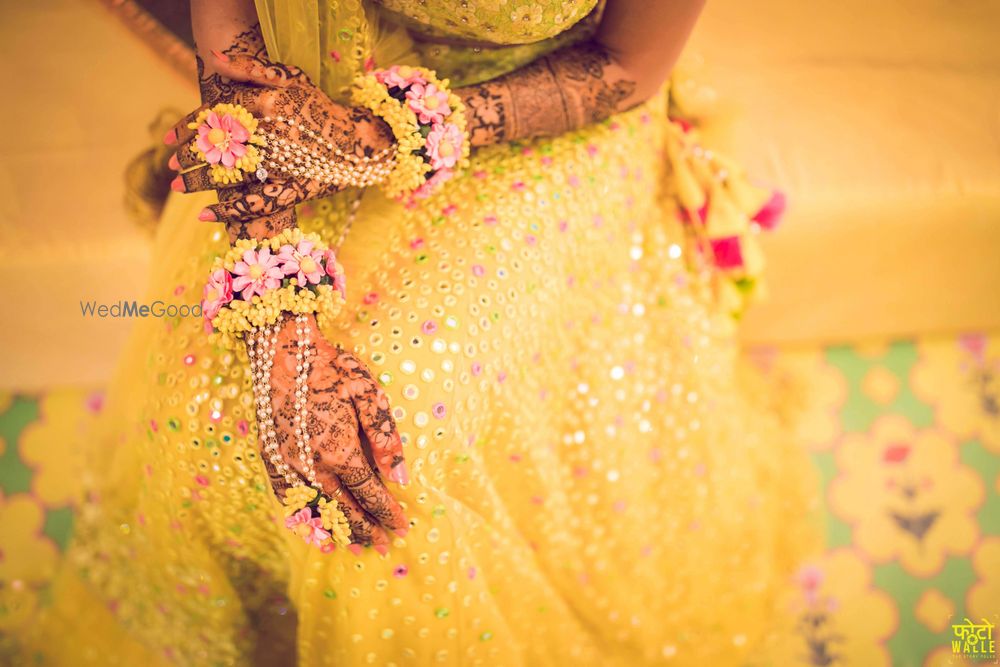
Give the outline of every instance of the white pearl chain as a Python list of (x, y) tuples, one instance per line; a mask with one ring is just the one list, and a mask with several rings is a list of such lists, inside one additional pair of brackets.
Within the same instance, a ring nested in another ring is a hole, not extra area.
[[(250, 331), (247, 335), (248, 350), (258, 425), (258, 436), (266, 456), (277, 472), (292, 487), (303, 486), (302, 479), (292, 467), (287, 464), (279, 448), (273, 416), (271, 376), (281, 322)], [(307, 481), (315, 488), (322, 490), (316, 478), (308, 428), (308, 375), (313, 354), (310, 337), (311, 331), (306, 315), (299, 315), (295, 318), (297, 339), (294, 408), (294, 431), (299, 459)]]
[[(340, 160), (334, 161), (296, 141), (280, 137), (273, 132), (267, 133), (268, 147), (264, 151), (265, 164), (268, 168), (318, 181), (325, 184), (334, 184), (339, 186), (366, 187), (384, 182), (395, 166), (394, 146), (387, 147), (375, 155), (361, 157), (343, 152), (321, 136), (292, 119), (278, 116), (274, 119), (264, 117), (265, 122), (277, 121), (299, 129), (302, 134), (336, 155)], [(268, 170), (261, 167), (256, 174), (259, 181), (267, 180)]]
[(310, 336), (311, 330), (308, 323), (308, 319), (303, 315), (297, 315), (296, 320), (297, 347), (296, 360), (295, 407), (294, 423), (299, 458), (308, 481), (314, 488), (320, 488), (316, 478), (308, 428), (308, 377), (311, 353)]
[(258, 424), (258, 437), (262, 444), (265, 455), (278, 473), (291, 486), (301, 486), (301, 481), (293, 469), (284, 461), (279, 448), (275, 429), (271, 399), (271, 374), (274, 356), (277, 346), (277, 334), (281, 323), (277, 323), (248, 332), (248, 351)]

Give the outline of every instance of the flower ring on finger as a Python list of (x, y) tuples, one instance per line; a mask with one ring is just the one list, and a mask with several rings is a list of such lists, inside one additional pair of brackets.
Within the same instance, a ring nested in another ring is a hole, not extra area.
[(261, 183), (267, 179), (268, 173), (263, 164), (262, 149), (268, 144), (264, 134), (260, 131), (258, 119), (241, 105), (221, 103), (202, 111), (188, 127), (197, 133), (191, 141), (190, 149), (199, 159), (208, 165), (210, 178), (215, 184), (222, 185), (243, 182), (246, 175), (253, 174)]

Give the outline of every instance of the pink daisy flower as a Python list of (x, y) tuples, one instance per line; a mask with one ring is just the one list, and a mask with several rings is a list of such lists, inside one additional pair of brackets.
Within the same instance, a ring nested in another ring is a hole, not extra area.
[(246, 143), (250, 137), (248, 130), (235, 118), (228, 114), (224, 114), (220, 117), (214, 112), (209, 112), (205, 120), (198, 128), (197, 146), (205, 155), (206, 161), (210, 164), (217, 164), (221, 162), (225, 167), (233, 167), (238, 159), (247, 153)]
[(305, 286), (312, 284), (317, 284), (322, 280), (324, 273), (323, 258), (323, 252), (314, 248), (312, 241), (302, 239), (295, 248), (288, 243), (281, 247), (276, 258), (282, 262), (282, 270), (285, 276), (295, 276), (299, 286)]
[(224, 305), (228, 304), (233, 299), (233, 281), (230, 273), (223, 268), (218, 268), (210, 274), (209, 278), (204, 287), (202, 305), (204, 319), (209, 320), (214, 319)]
[(385, 85), (389, 88), (396, 87), (403, 88), (415, 84), (425, 84), (426, 82), (420, 72), (412, 67), (403, 65), (395, 65), (387, 69), (377, 72), (375, 76), (377, 80)]
[(409, 108), (416, 113), (420, 123), (430, 124), (443, 122), (445, 116), (450, 114), (450, 109), (448, 105), (448, 96), (446, 92), (438, 89), (434, 84), (426, 84), (414, 83), (405, 92)]
[(240, 292), (243, 299), (248, 301), (255, 295), (263, 295), (267, 290), (276, 288), (280, 286), (283, 275), (278, 257), (271, 254), (270, 248), (266, 247), (258, 251), (249, 249), (244, 252), (242, 260), (236, 263), (233, 272), (237, 277), (233, 281), (233, 290)]
[(449, 123), (435, 125), (426, 138), (425, 148), (432, 169), (454, 168), (460, 156), (463, 139), (462, 132), (456, 125)]
[(304, 508), (285, 519), (285, 526), (293, 532), (301, 537), (307, 543), (318, 547), (322, 547), (326, 541), (330, 539), (330, 533), (323, 529), (320, 517), (314, 517), (309, 508)]

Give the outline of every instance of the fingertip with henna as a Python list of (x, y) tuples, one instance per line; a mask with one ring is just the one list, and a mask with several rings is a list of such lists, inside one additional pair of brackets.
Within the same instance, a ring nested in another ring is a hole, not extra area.
[(180, 170), (180, 164), (176, 153), (171, 155), (170, 159), (168, 161), (168, 167), (173, 170)]
[(177, 176), (171, 181), (170, 186), (172, 191), (179, 192), (185, 192), (186, 190), (185, 185), (181, 176)]
[(359, 544), (353, 543), (348, 545), (347, 549), (356, 556), (360, 556), (364, 548)]
[(172, 145), (176, 142), (177, 138), (176, 129), (172, 128), (167, 131), (163, 138), (163, 143), (167, 145)]
[(217, 221), (217, 218), (214, 212), (210, 209), (207, 208), (202, 210), (199, 214), (198, 219), (201, 221), (211, 222), (212, 221)]
[(393, 531), (398, 537), (402, 538), (405, 537), (408, 533), (409, 528), (407, 527), (403, 527), (401, 528), (396, 529)]

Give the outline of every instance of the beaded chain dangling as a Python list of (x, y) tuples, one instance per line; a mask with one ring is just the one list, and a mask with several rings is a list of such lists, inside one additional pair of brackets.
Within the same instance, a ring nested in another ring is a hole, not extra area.
[(288, 485), (283, 500), (286, 516), (285, 525), (302, 536), (305, 541), (327, 552), (337, 544), (345, 546), (350, 543), (350, 528), (345, 515), (337, 503), (325, 495), (316, 477), (308, 425), (308, 375), (313, 354), (310, 328), (306, 315), (296, 315), (295, 320), (297, 340), (296, 360), (294, 432), (297, 453), (305, 478), (289, 465), (280, 451), (273, 417), (271, 375), (282, 321), (255, 329), (246, 335), (258, 425), (258, 436), (267, 459)]
[[(338, 310), (343, 301), (343, 268), (336, 262), (335, 253), (314, 234), (305, 234), (297, 229), (287, 229), (266, 240), (242, 239), (217, 260), (206, 286), (202, 304), (206, 320), (212, 324), (216, 342), (235, 349), (244, 346), (248, 354), (260, 446), (265, 459), (287, 487), (281, 500), (285, 508), (285, 525), (308, 543), (326, 552), (338, 544), (345, 546), (350, 543), (350, 526), (337, 501), (325, 494), (317, 478), (308, 428), (308, 379), (316, 353), (310, 316), (315, 315), (317, 324), (322, 327)], [(278, 440), (272, 397), (272, 377), (281, 329), (293, 321), (295, 326), (295, 364), (293, 430), (293, 451), (283, 454)], [(299, 466), (293, 467), (285, 455), (298, 457)], [(256, 273), (240, 263), (260, 268)], [(351, 212), (358, 209), (356, 200)]]
[(296, 123), (295, 119), (278, 116), (276, 118), (264, 117), (262, 121), (283, 123), (293, 128), (298, 127), (299, 132), (328, 151), (332, 151), (339, 160), (332, 160), (302, 143), (294, 140), (281, 137), (272, 131), (265, 135), (268, 143), (263, 155), (263, 163), (255, 172), (258, 181), (265, 182), (269, 175), (269, 169), (318, 181), (327, 185), (362, 188), (383, 183), (395, 167), (395, 146), (389, 146), (372, 156), (359, 156), (345, 153), (317, 133)]
[(298, 477), (281, 455), (276, 436), (271, 399), (271, 374), (274, 356), (277, 345), (277, 334), (281, 323), (277, 323), (256, 329), (248, 335), (248, 351), (258, 426), (258, 437), (268, 460), (290, 486), (296, 486), (301, 483)]
[(299, 458), (307, 480), (314, 488), (321, 489), (316, 479), (308, 429), (308, 412), (307, 408), (308, 378), (311, 351), (310, 340), (311, 329), (305, 316), (300, 315), (295, 318), (297, 339), (295, 397), (295, 413), (294, 417), (296, 441)]

